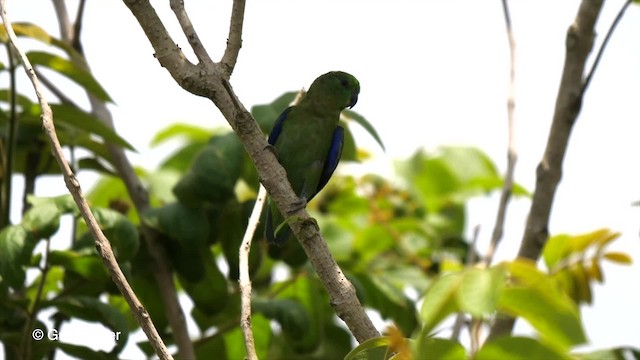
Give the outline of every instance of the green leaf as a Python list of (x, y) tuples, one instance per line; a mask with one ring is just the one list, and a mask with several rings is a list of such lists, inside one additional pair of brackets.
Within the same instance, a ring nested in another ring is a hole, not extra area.
[(344, 129), (344, 140), (343, 147), (341, 155), (341, 161), (345, 162), (350, 161), (359, 162), (355, 140), (351, 131), (347, 124), (341, 122), (340, 124)]
[[(78, 137), (77, 143), (85, 146), (88, 142), (82, 138), (83, 132), (99, 136), (106, 141), (130, 150), (135, 151), (132, 145), (116, 133), (113, 129), (106, 125), (93, 115), (68, 104), (50, 104), (52, 109), (58, 132), (62, 133), (64, 141), (71, 144), (75, 143), (75, 138)], [(31, 107), (23, 111), (21, 119), (25, 125), (40, 125), (40, 107), (33, 103)], [(105, 154), (100, 154), (103, 157), (108, 159)], [(79, 133), (71, 133), (75, 131)]]
[(61, 266), (67, 270), (70, 270), (80, 275), (86, 279), (95, 282), (105, 282), (110, 278), (105, 267), (100, 258), (96, 254), (82, 255), (70, 250), (52, 250), (49, 255), (49, 261), (51, 265), (57, 265)]
[(573, 303), (564, 300), (551, 297), (546, 293), (542, 293), (537, 289), (518, 287), (510, 287), (504, 289), (499, 300), (499, 308), (507, 314), (524, 318), (549, 342), (561, 348), (567, 349), (572, 346), (584, 343), (586, 339), (577, 308)]
[[(268, 359), (269, 348), (273, 336), (269, 319), (268, 319), (260, 314), (254, 314), (252, 317), (252, 328), (254, 336), (255, 348), (258, 359)], [(226, 346), (226, 359), (246, 359), (246, 351), (244, 343), (244, 338), (240, 327), (237, 327), (230, 331), (224, 334), (224, 343)], [(204, 359), (211, 358), (211, 352), (202, 357)]]
[[(245, 233), (248, 217), (251, 216), (244, 211), (245, 205), (233, 202), (229, 202), (224, 208), (219, 216), (216, 227), (211, 231), (217, 233), (219, 239), (222, 246), (223, 253), (229, 267), (228, 278), (237, 282), (239, 275), (239, 250)], [(263, 231), (256, 230), (249, 254), (249, 272), (252, 276), (258, 268), (261, 262), (262, 254), (262, 248), (258, 240), (262, 235)], [(255, 204), (252, 200), (248, 205)]]
[(196, 142), (199, 143), (204, 143), (213, 136), (213, 130), (208, 129), (185, 123), (174, 123), (157, 132), (151, 141), (149, 146), (154, 147), (173, 139), (180, 137), (185, 139), (190, 143)]
[(26, 229), (19, 225), (11, 225), (4, 228), (0, 232), (0, 275), (3, 281), (7, 281), (8, 285), (16, 289), (22, 287), (25, 281), (25, 271), (24, 267), (29, 263), (31, 253), (35, 245)]
[(253, 299), (252, 303), (253, 311), (260, 313), (267, 318), (277, 321), (282, 326), (282, 330), (292, 339), (297, 340), (302, 340), (308, 333), (312, 322), (309, 314), (303, 305), (299, 301), (291, 299), (277, 299), (267, 300)]
[(82, 158), (77, 161), (78, 169), (85, 170), (93, 170), (104, 175), (117, 176), (117, 173), (112, 169), (104, 164), (97, 158)]
[(50, 53), (38, 51), (31, 51), (26, 54), (30, 61), (34, 65), (41, 65), (64, 75), (75, 82), (100, 100), (107, 102), (113, 102), (108, 94), (91, 73), (62, 57)]
[(159, 166), (160, 169), (175, 170), (182, 174), (188, 171), (193, 161), (203, 150), (206, 146), (208, 142), (204, 142), (200, 143), (190, 143), (180, 148), (173, 153), (161, 162)]
[(114, 210), (106, 208), (93, 208), (92, 212), (96, 220), (113, 247), (117, 259), (122, 262), (130, 260), (137, 252), (140, 246), (139, 237), (136, 227), (131, 223), (127, 217)]
[(24, 229), (34, 238), (38, 239), (51, 237), (59, 229), (61, 212), (56, 203), (45, 203), (41, 205), (34, 206), (26, 212), (21, 222)]
[(415, 307), (415, 303), (405, 296), (402, 284), (392, 284), (387, 276), (382, 272), (372, 272), (365, 274), (357, 274), (356, 279), (364, 291), (363, 298), (363, 302), (366, 306), (371, 307), (379, 311), (383, 319), (392, 319), (404, 334), (412, 334), (417, 326), (417, 321)]
[(506, 281), (505, 271), (502, 267), (496, 267), (489, 269), (473, 269), (464, 272), (462, 281), (457, 296), (457, 300), (461, 310), (470, 314), (475, 317), (482, 317), (487, 316), (495, 312), (500, 292)]
[(152, 273), (148, 273), (146, 274), (135, 274), (131, 280), (131, 284), (136, 294), (151, 317), (156, 328), (162, 334), (168, 325), (164, 304), (162, 301), (157, 301), (163, 297)]
[(427, 334), (433, 329), (445, 318), (459, 309), (456, 299), (458, 290), (462, 282), (463, 278), (462, 273), (453, 273), (438, 278), (427, 291), (424, 298), (420, 314), (424, 325), (423, 333)]
[(476, 355), (476, 360), (486, 360), (503, 359), (518, 360), (541, 359), (556, 359), (560, 360), (564, 359), (568, 360), (574, 358), (567, 354), (559, 351), (554, 348), (544, 344), (535, 339), (523, 337), (503, 337), (491, 342), (487, 343), (480, 349)]
[(32, 195), (28, 195), (27, 200), (33, 207), (46, 206), (50, 204), (54, 205), (58, 208), (59, 212), (65, 214), (77, 211), (77, 207), (73, 198), (71, 194), (67, 194), (54, 197), (39, 197)]
[(373, 137), (383, 150), (386, 150), (384, 145), (379, 135), (371, 123), (363, 116), (351, 110), (345, 110), (341, 113), (348, 119), (354, 121), (360, 125)]
[[(51, 105), (56, 123), (60, 123), (100, 136), (106, 141), (132, 151), (136, 151), (134, 147), (128, 142), (117, 134), (113, 129), (106, 125), (96, 117), (81, 110), (77, 109), (70, 105), (63, 104), (63, 105), (53, 104)], [(37, 113), (39, 114), (39, 108)]]
[(418, 343), (414, 351), (415, 359), (427, 359), (450, 360), (465, 360), (467, 357), (464, 347), (458, 343), (450, 340), (438, 338), (426, 338), (419, 342)]
[[(13, 29), (17, 36), (21, 36), (28, 37), (41, 42), (45, 44), (54, 46), (63, 50), (73, 58), (78, 59), (83, 59), (82, 55), (72, 48), (68, 43), (48, 34), (44, 29), (35, 24), (24, 22), (13, 22), (12, 25)], [(0, 26), (0, 41), (5, 43), (8, 41), (5, 28)]]
[[(17, 105), (23, 109), (28, 109), (35, 104), (28, 97), (18, 93), (16, 93), (16, 101)], [(10, 90), (6, 89), (1, 89), (0, 92), (0, 101), (9, 104), (10, 102), (11, 97), (12, 93)]]
[(602, 228), (591, 232), (577, 235), (560, 234), (549, 238), (543, 250), (543, 257), (548, 268), (552, 270), (557, 264), (572, 254), (584, 254), (589, 247), (595, 247), (602, 248), (621, 235), (606, 228)]
[(178, 199), (184, 204), (191, 207), (200, 206), (206, 203), (220, 204), (234, 197), (234, 187), (241, 174), (244, 148), (235, 134), (229, 133), (224, 135), (214, 136), (200, 154), (196, 158), (189, 171), (174, 188), (174, 192)]
[[(228, 351), (226, 347), (225, 340), (224, 336), (208, 336), (194, 343), (194, 348), (196, 359), (202, 359), (211, 358), (212, 354), (216, 354), (215, 358), (220, 360), (231, 359), (228, 355)], [(153, 356), (155, 354), (152, 348), (151, 352), (147, 354), (149, 358)], [(237, 358), (242, 359), (245, 357), (243, 356)]]
[[(382, 337), (377, 337), (368, 339), (362, 342), (345, 356), (344, 360), (348, 360), (379, 359), (384, 360), (387, 353), (387, 349), (391, 343), (389, 337), (384, 336)], [(383, 349), (381, 353), (381, 348)]]
[(189, 208), (177, 202), (158, 208), (150, 208), (143, 216), (144, 223), (166, 235), (170, 239), (167, 239), (168, 255), (177, 272), (188, 280), (194, 282), (200, 281), (204, 275), (205, 269), (203, 257), (210, 234), (210, 224), (205, 208)]
[[(62, 342), (54, 341), (54, 345), (68, 355), (76, 358), (83, 359), (109, 360), (113, 359), (113, 355), (112, 355), (100, 350), (94, 350), (88, 347), (79, 345)], [(120, 336), (120, 341), (116, 342), (119, 343), (123, 340)], [(126, 344), (126, 338), (125, 341), (121, 344)], [(116, 354), (120, 352), (117, 350)], [(123, 345), (119, 347), (125, 347)]]
[(608, 252), (604, 254), (603, 253), (603, 258), (615, 263), (627, 265), (631, 265), (632, 264), (632, 260), (629, 254), (628, 254), (621, 252)]
[(180, 277), (180, 281), (183, 287), (198, 309), (204, 314), (208, 316), (212, 316), (225, 309), (228, 297), (227, 282), (225, 277), (220, 271), (212, 258), (205, 259), (205, 275), (199, 282), (192, 282), (187, 279)]

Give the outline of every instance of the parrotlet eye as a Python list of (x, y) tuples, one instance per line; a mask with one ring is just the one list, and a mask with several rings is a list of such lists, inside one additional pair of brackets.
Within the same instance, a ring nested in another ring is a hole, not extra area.
[(348, 81), (345, 79), (341, 79), (340, 82), (341, 86), (346, 87), (348, 86)]

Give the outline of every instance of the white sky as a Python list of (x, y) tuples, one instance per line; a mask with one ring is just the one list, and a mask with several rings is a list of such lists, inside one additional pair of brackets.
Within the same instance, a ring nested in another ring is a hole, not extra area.
[[(504, 172), (506, 147), (506, 98), (508, 74), (508, 50), (501, 1), (422, 0), (376, 1), (249, 1), (246, 10), (243, 47), (231, 82), (245, 106), (269, 102), (284, 92), (310, 86), (312, 79), (329, 70), (345, 70), (359, 78), (362, 89), (356, 109), (375, 125), (388, 149), (383, 155), (366, 134), (358, 134), (358, 142), (377, 154), (374, 163), (362, 165), (362, 170), (390, 172), (392, 159), (405, 158), (421, 146), (431, 150), (440, 145), (473, 145), (485, 150)], [(630, 205), (640, 198), (640, 170), (630, 161), (640, 153), (638, 134), (640, 79), (640, 7), (631, 5), (615, 33), (588, 92), (569, 145), (561, 184), (558, 191), (550, 225), (551, 233), (581, 233), (605, 227), (624, 233), (614, 249), (631, 253), (637, 262), (633, 267), (605, 266), (606, 285), (596, 286), (594, 307), (582, 307), (590, 348), (639, 344), (640, 332), (640, 293), (631, 279), (640, 279), (639, 209)], [(83, 35), (86, 54), (97, 78), (116, 101), (112, 108), (118, 131), (140, 151), (130, 157), (135, 164), (153, 167), (169, 152), (169, 146), (149, 153), (148, 144), (154, 133), (175, 120), (208, 127), (227, 126), (219, 112), (208, 100), (195, 97), (179, 88), (152, 56), (152, 49), (136, 21), (123, 2), (88, 2)], [(515, 179), (532, 191), (535, 178), (535, 169), (545, 145), (564, 57), (565, 32), (577, 13), (578, 0), (510, 2), (517, 46), (516, 135), (519, 158)], [(186, 1), (188, 12), (214, 60), (220, 58), (225, 45), (231, 1)], [(8, 0), (9, 17), (14, 21), (30, 21), (45, 27), (50, 33), (57, 34), (51, 2), (39, 0)], [(498, 253), (498, 259), (512, 259), (518, 246), (530, 201), (518, 200), (511, 204), (504, 242)], [(468, 226), (481, 225), (480, 246), (486, 245), (493, 225), (497, 202), (495, 197), (473, 201)], [(189, 50), (166, 1), (152, 1), (161, 17), (168, 22), (174, 39), (185, 52)], [(608, 1), (598, 22), (597, 47), (624, 0)], [(74, 331), (70, 325), (65, 340), (110, 349), (111, 343), (81, 337), (100, 327), (85, 326)], [(66, 191), (61, 178), (39, 184), (38, 195), (58, 195)], [(123, 356), (140, 357), (132, 338)], [(83, 175), (79, 178), (86, 190), (95, 179), (95, 175)]]

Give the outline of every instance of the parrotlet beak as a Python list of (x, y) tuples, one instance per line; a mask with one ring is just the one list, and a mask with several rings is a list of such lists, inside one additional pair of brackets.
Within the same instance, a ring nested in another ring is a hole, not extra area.
[(348, 106), (350, 109), (354, 107), (357, 102), (358, 98), (359, 92), (354, 92), (351, 97)]

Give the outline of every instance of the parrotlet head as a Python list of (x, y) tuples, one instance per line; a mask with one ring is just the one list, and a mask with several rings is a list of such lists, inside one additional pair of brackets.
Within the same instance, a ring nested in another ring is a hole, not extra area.
[(329, 97), (327, 103), (336, 104), (336, 106), (340, 106), (339, 111), (347, 107), (352, 108), (356, 103), (358, 99), (358, 95), (360, 90), (360, 86), (359, 82), (355, 77), (348, 73), (340, 71), (332, 71), (320, 76), (313, 82), (308, 91), (308, 95), (317, 91), (322, 93)]

